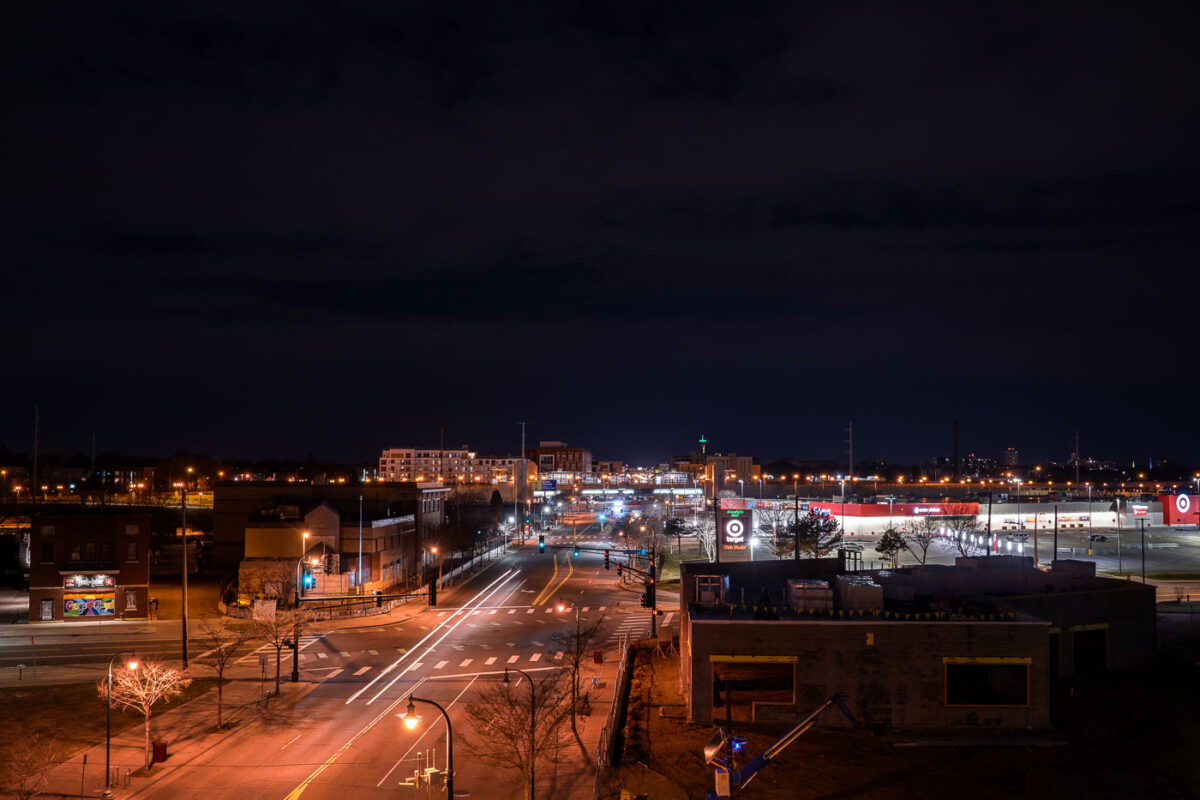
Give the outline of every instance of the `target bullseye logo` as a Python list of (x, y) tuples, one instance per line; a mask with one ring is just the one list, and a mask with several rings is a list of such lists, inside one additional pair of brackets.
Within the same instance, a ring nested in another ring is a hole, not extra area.
[(1188, 514), (1191, 509), (1191, 498), (1186, 494), (1181, 493), (1176, 496), (1175, 505), (1177, 511), (1181, 514)]
[(745, 534), (745, 525), (743, 521), (739, 519), (729, 519), (726, 523), (725, 530), (726, 536), (726, 540), (731, 543), (739, 543), (743, 542)]

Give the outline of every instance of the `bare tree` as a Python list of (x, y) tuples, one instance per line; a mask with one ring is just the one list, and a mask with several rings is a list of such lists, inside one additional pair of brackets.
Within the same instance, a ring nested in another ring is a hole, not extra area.
[(296, 588), (296, 570), (295, 560), (265, 559), (256, 559), (244, 563), (239, 573), (241, 583), (240, 594), (255, 598), (288, 600), (294, 595)]
[(714, 517), (712, 513), (701, 513), (694, 517), (690, 525), (705, 556), (711, 561), (716, 557), (716, 526)]
[[(777, 558), (791, 555), (793, 551), (792, 537), (788, 535), (789, 527), (793, 521), (793, 511), (780, 505), (769, 507), (755, 508), (755, 517), (758, 523), (759, 532), (764, 536), (771, 537), (773, 556)], [(784, 536), (781, 545), (780, 535)]]
[(922, 564), (926, 564), (928, 551), (934, 541), (940, 535), (941, 523), (937, 518), (929, 517), (922, 517), (904, 532), (904, 547)]
[(303, 635), (310, 623), (310, 615), (306, 609), (281, 609), (277, 608), (272, 618), (256, 620), (253, 630), (254, 635), (265, 640), (276, 652), (275, 694), (279, 695), (281, 680), (281, 653), (284, 648), (290, 646), (294, 638)]
[(838, 522), (830, 516), (809, 511), (808, 515), (802, 515), (799, 520), (799, 527), (796, 533), (799, 545), (800, 552), (806, 553), (813, 558), (820, 558), (835, 550), (841, 544), (842, 534)]
[(600, 639), (600, 620), (583, 626), (579, 623), (578, 610), (576, 608), (575, 629), (561, 636), (560, 641), (564, 648), (566, 664), (570, 672), (571, 692), (572, 699), (570, 717), (571, 729), (585, 758), (587, 757), (586, 747), (583, 743), (578, 730), (576, 717), (580, 707), (582, 671), (589, 653)]
[(208, 617), (200, 618), (195, 638), (203, 652), (196, 660), (203, 666), (213, 671), (217, 680), (217, 729), (223, 728), (223, 688), (225, 671), (249, 640), (251, 631), (247, 628), (226, 626)]
[(467, 727), (474, 735), (469, 734), (465, 741), (466, 748), (486, 765), (517, 770), (521, 774), (524, 798), (531, 800), (528, 789), (529, 777), (534, 766), (569, 744), (568, 720), (570, 702), (566, 684), (567, 672), (551, 672), (533, 683), (532, 695), (527, 680), (517, 680), (507, 683), (486, 684), (475, 701), (466, 705), (466, 714), (471, 724)]
[(959, 503), (955, 504), (946, 504), (944, 508), (946, 515), (941, 518), (941, 522), (946, 528), (950, 541), (960, 555), (965, 557), (975, 554), (985, 549), (983, 545), (978, 518), (973, 507), (968, 504)]
[[(151, 719), (152, 707), (162, 701), (181, 694), (192, 681), (183, 671), (163, 664), (152, 662), (143, 662), (134, 669), (121, 669), (113, 671), (112, 703), (120, 707), (131, 709), (144, 716), (145, 763), (148, 767), (151, 762)], [(108, 686), (106, 678), (96, 684), (101, 699), (108, 698)]]
[(0, 753), (0, 788), (19, 800), (30, 800), (38, 795), (48, 782), (50, 770), (58, 764), (58, 755), (52, 742), (44, 740), (36, 733), (28, 733), (13, 738)]

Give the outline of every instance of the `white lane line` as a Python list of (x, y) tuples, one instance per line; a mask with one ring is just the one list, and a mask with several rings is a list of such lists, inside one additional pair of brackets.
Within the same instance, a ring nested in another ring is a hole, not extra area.
[(516, 663), (520, 659), (519, 655), (513, 655), (508, 658), (507, 663), (511, 664)]
[(539, 651), (530, 656), (530, 662), (536, 662), (540, 660), (542, 655)]
[[(472, 599), (479, 598), (476, 608), (481, 606), (502, 591), (508, 583), (519, 575), (519, 571), (515, 571), (510, 574), (502, 575), (496, 579)], [(397, 672), (395, 676), (374, 695), (366, 704), (372, 704), (405, 675), (418, 667), (420, 663), (412, 664)], [(429, 655), (468, 618), (465, 614), (459, 621), (447, 627), (444, 633), (424, 650), (420, 657), (422, 658)], [(521, 588), (525, 581), (523, 579), (511, 586), (501, 601), (505, 602), (517, 591)], [(424, 638), (420, 644), (424, 644)], [(399, 660), (395, 663), (399, 665)]]
[(326, 680), (330, 679), (335, 677), (345, 670), (342, 668), (337, 668), (331, 672), (326, 676)]
[[(347, 705), (356, 699), (376, 682), (398, 666), (407, 658), (412, 651), (420, 647), (435, 634), (436, 630), (427, 634), (411, 649), (397, 649), (399, 656), (394, 662), (384, 669), (371, 681), (345, 701)], [(471, 601), (489, 594), (497, 585), (501, 585), (518, 574), (510, 569), (496, 578), (473, 597)], [(523, 579), (518, 587), (524, 583)], [(439, 629), (443, 623), (439, 623)], [(427, 625), (421, 627), (427, 629)]]
[(439, 670), (445, 667), (449, 662), (445, 660), (443, 660), (436, 663), (432, 669)]
[(469, 658), (465, 659), (458, 665), (460, 668), (469, 666), (472, 662), (474, 660)]
[(294, 737), (285, 744), (280, 748), (281, 750), (285, 749), (301, 737), (304, 734), (299, 734)]
[(359, 669), (353, 673), (355, 677), (356, 676), (360, 676), (373, 668), (370, 666), (364, 666)]
[(485, 664), (487, 666), (489, 666), (493, 664), (497, 661), (497, 657), (493, 656), (486, 659)]

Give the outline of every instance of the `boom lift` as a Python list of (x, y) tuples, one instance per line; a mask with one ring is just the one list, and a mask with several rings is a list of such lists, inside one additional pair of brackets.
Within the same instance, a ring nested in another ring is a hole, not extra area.
[(855, 729), (861, 727), (854, 715), (836, 692), (763, 751), (741, 767), (734, 769), (733, 755), (745, 741), (728, 736), (719, 728), (705, 748), (705, 761), (715, 767), (715, 790), (706, 793), (705, 800), (719, 800), (732, 797), (745, 788), (757, 773), (777, 757), (781, 752), (812, 727), (825, 712), (837, 705)]

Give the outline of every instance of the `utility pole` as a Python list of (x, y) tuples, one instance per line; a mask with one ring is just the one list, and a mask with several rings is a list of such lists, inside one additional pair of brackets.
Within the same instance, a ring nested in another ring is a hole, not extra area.
[(1146, 581), (1145, 564), (1145, 540), (1144, 519), (1139, 519), (1139, 524), (1141, 536), (1141, 564), (1142, 582), (1144, 585)]
[(520, 473), (520, 484), (518, 485), (515, 470), (514, 474), (514, 520), (522, 532), (522, 542), (525, 542), (523, 517), (521, 515), (520, 504), (523, 488), (526, 482), (526, 423), (521, 421), (521, 446), (519, 455)]
[(851, 483), (851, 488), (853, 488), (852, 484), (853, 468), (854, 461), (853, 456), (853, 423), (849, 422), (846, 430), (848, 434), (848, 479)]
[(1057, 560), (1058, 546), (1058, 508), (1056, 503), (1054, 509), (1054, 522), (1053, 545), (1053, 550), (1051, 562)]
[(362, 567), (361, 563), (362, 557), (362, 540), (363, 518), (363, 495), (360, 494), (359, 499), (358, 543), (358, 556), (356, 566), (356, 585), (357, 593), (363, 595), (362, 582)]
[(1076, 429), (1075, 436), (1075, 483), (1078, 488), (1080, 478), (1080, 466), (1081, 456), (1079, 446), (1079, 433)]
[(36, 507), (37, 492), (39, 488), (38, 481), (38, 455), (39, 425), (40, 421), (39, 414), (39, 406), (35, 403), (35, 423), (34, 436), (33, 459), (33, 478), (32, 495)]
[(188, 643), (187, 620), (187, 584), (188, 570), (186, 506), (187, 481), (186, 471), (181, 494), (181, 510), (182, 516), (181, 545), (182, 583), (181, 597), (182, 601), (182, 621), (181, 628), (182, 650), (182, 663), (185, 671), (188, 667)]

